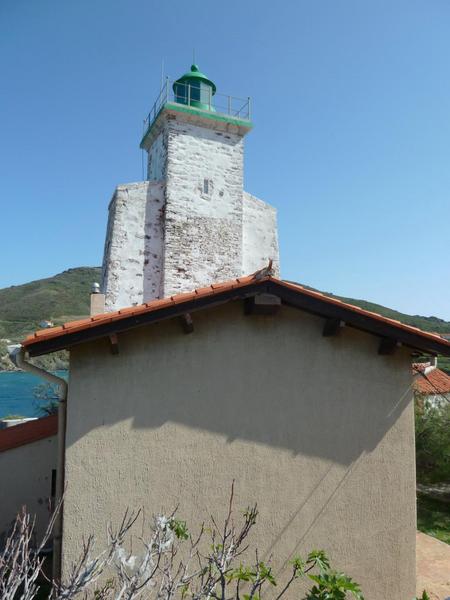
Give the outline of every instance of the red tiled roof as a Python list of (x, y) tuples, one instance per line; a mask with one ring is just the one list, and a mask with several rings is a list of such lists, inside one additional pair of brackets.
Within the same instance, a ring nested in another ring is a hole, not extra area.
[[(49, 351), (42, 342), (61, 339), (60, 347), (70, 347), (74, 343), (80, 343), (81, 339), (74, 342), (72, 334), (91, 331), (95, 333), (96, 328), (105, 330), (104, 325), (119, 325), (123, 321), (160, 311), (179, 305), (181, 310), (183, 304), (189, 305), (191, 311), (196, 309), (195, 304), (204, 299), (211, 298), (212, 303), (217, 298), (226, 293), (229, 300), (233, 294), (227, 293), (236, 291), (236, 298), (241, 297), (247, 287), (271, 287), (272, 293), (294, 292), (296, 296), (307, 299), (320, 301), (321, 306), (333, 306), (344, 309), (356, 316), (355, 321), (360, 321), (359, 316), (365, 317), (371, 322), (394, 327), (396, 331), (412, 334), (418, 339), (433, 341), (433, 348), (437, 346), (446, 354), (450, 354), (450, 343), (438, 335), (430, 333), (350, 304), (296, 284), (286, 282), (268, 275), (263, 277), (259, 272), (227, 282), (217, 283), (187, 293), (183, 293), (165, 298), (151, 301), (138, 306), (125, 308), (114, 312), (105, 313), (79, 320), (66, 323), (61, 326), (40, 330), (26, 338), (23, 344), (26, 350), (33, 352), (33, 347), (37, 346), (36, 353), (44, 353)], [(68, 341), (65, 346), (61, 345), (64, 341)], [(199, 303), (198, 309), (204, 305)], [(136, 323), (140, 324), (137, 318)]]
[[(415, 369), (417, 376), (414, 383), (415, 390), (421, 394), (428, 395), (450, 394), (450, 376), (438, 368), (434, 368), (426, 373), (420, 367)], [(413, 366), (416, 367), (417, 363)]]
[(0, 430), (0, 452), (8, 450), (46, 438), (57, 435), (58, 423), (57, 415), (50, 416), (27, 422), (13, 426)]
[(194, 291), (180, 294), (161, 299), (154, 300), (134, 307), (127, 307), (117, 311), (100, 314), (80, 320), (68, 322), (60, 326), (40, 330), (28, 336), (21, 344), (25, 347), (29, 347), (38, 340), (40, 341), (58, 337), (66, 333), (79, 331), (94, 327), (100, 324), (115, 322), (131, 316), (136, 316), (169, 306), (182, 303), (191, 300), (213, 295), (220, 291), (242, 288), (249, 283), (254, 283), (254, 276), (249, 276), (226, 282), (211, 284), (210, 286), (196, 289)]

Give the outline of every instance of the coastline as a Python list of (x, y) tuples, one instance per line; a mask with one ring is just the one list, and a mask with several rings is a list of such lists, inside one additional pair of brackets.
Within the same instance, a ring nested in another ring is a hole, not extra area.
[[(48, 371), (68, 370), (69, 366), (69, 353), (64, 350), (50, 354), (38, 357), (36, 357), (30, 361), (38, 367)], [(10, 360), (7, 354), (0, 355), (0, 373), (3, 372), (9, 373), (14, 372), (21, 372)]]
[[(48, 403), (53, 393), (47, 389), (45, 380), (41, 379), (39, 376), (22, 370), (17, 369), (15, 370), (4, 370), (0, 371), (0, 418), (4, 418), (12, 415), (18, 415), (22, 417), (36, 417), (40, 415), (40, 409)], [(58, 369), (54, 370), (55, 374), (65, 378), (69, 376), (68, 370)]]

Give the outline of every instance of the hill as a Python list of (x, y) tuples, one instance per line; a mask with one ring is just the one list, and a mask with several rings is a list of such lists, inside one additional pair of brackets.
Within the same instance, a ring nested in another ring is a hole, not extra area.
[[(40, 322), (44, 320), (52, 321), (55, 325), (89, 315), (90, 290), (92, 283), (101, 279), (101, 267), (80, 267), (68, 270), (49, 278), (42, 279), (16, 286), (0, 289), (0, 370), (6, 370), (11, 368), (6, 349), (8, 341), (19, 342), (28, 334), (40, 328)], [(68, 360), (65, 352), (59, 352), (49, 356), (40, 357), (34, 361), (39, 366), (49, 369), (67, 368)]]
[(99, 280), (101, 276), (101, 269), (97, 267), (81, 267), (68, 270), (49, 278), (42, 279), (16, 286), (0, 289), (0, 337), (19, 341), (25, 335), (39, 328), (40, 321), (49, 320), (57, 324), (66, 320), (88, 315), (90, 290), (92, 283)]
[(408, 315), (400, 312), (369, 301), (338, 296), (331, 293), (323, 292), (328, 296), (333, 297), (366, 310), (371, 311), (392, 319), (397, 320), (405, 324), (419, 328), (425, 331), (437, 333), (450, 333), (450, 321), (446, 321), (434, 316), (427, 317), (418, 315)]
[[(17, 343), (28, 334), (39, 328), (39, 323), (43, 320), (50, 320), (56, 325), (66, 321), (89, 315), (89, 296), (92, 283), (101, 279), (101, 267), (80, 267), (70, 269), (54, 276), (11, 287), (0, 289), (0, 369), (9, 368), (9, 361), (5, 359), (6, 345), (5, 338)], [(408, 315), (368, 301), (338, 296), (325, 292), (324, 293), (330, 296), (427, 331), (446, 333), (450, 333), (450, 322), (433, 316)], [(67, 364), (67, 357), (62, 353), (57, 353), (52, 357), (43, 357), (35, 360), (43, 366), (62, 367)]]

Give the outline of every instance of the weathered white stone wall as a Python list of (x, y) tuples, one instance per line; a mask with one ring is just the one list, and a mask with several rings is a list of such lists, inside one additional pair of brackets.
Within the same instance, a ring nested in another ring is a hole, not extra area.
[(165, 179), (165, 175), (167, 151), (167, 130), (164, 129), (156, 138), (153, 143), (148, 154), (148, 175), (147, 179), (153, 181), (159, 181)]
[(242, 268), (242, 205), (243, 183), (243, 138), (239, 135), (214, 130), (173, 119), (168, 122), (168, 158), (167, 165), (164, 282), (163, 291), (164, 295), (185, 291), (217, 281), (226, 280), (240, 275)]
[(258, 270), (267, 265), (271, 258), (273, 261), (274, 274), (278, 277), (280, 272), (279, 265), (279, 254), (277, 228), (277, 213), (275, 208), (252, 195), (244, 191), (243, 198), (243, 264), (242, 268), (243, 274), (249, 274)]
[(159, 297), (161, 293), (161, 283), (163, 256), (164, 185), (160, 183), (146, 181), (118, 186), (115, 192), (109, 208), (109, 219), (104, 253), (103, 270), (103, 289), (106, 296), (105, 306), (106, 310), (116, 310), (123, 307), (139, 304), (146, 299)]

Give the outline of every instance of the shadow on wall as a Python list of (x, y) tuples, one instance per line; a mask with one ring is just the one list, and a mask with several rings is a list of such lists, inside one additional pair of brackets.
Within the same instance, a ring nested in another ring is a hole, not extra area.
[(69, 402), (73, 407), (73, 417), (69, 412), (68, 447), (92, 430), (131, 419), (132, 428), (152, 430), (163, 436), (162, 428), (169, 424), (181, 424), (191, 430), (192, 445), (195, 451), (196, 430), (219, 434), (229, 443), (240, 440), (288, 450), (296, 455), (314, 456), (347, 466), (355, 462), (362, 453), (373, 450), (396, 421), (411, 400), (411, 381), (408, 351), (403, 349), (393, 356), (386, 357), (377, 355), (378, 341), (376, 337), (347, 328), (336, 338), (322, 338), (323, 319), (286, 307), (275, 317), (244, 317), (242, 303), (238, 302), (194, 314), (194, 333), (185, 335), (178, 320), (156, 324), (120, 336), (118, 356), (113, 356), (106, 341), (102, 340), (76, 348), (72, 351)]

